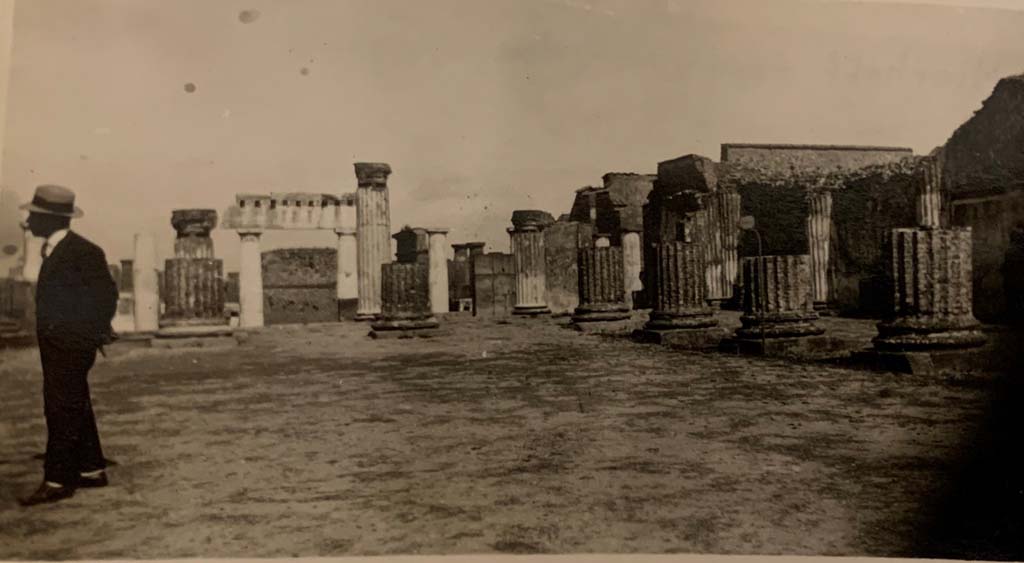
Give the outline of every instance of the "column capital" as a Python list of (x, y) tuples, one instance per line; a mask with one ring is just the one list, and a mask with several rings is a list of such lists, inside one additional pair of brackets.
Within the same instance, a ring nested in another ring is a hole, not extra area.
[(354, 164), (355, 173), (357, 177), (357, 185), (361, 188), (369, 187), (378, 188), (387, 188), (387, 180), (392, 171), (390, 167), (387, 163), (375, 163), (359, 162)]
[(217, 211), (213, 209), (177, 209), (172, 211), (171, 224), (176, 231), (179, 238), (187, 236), (192, 236), (209, 237), (211, 231), (216, 227), (217, 221)]
[(339, 236), (356, 236), (358, 230), (354, 227), (339, 227), (333, 229), (335, 234)]
[(450, 232), (450, 228), (434, 227), (424, 227), (424, 229), (428, 235), (446, 235)]
[(540, 210), (514, 210), (511, 220), (513, 227), (509, 229), (510, 233), (517, 231), (540, 231), (556, 221), (550, 213)]

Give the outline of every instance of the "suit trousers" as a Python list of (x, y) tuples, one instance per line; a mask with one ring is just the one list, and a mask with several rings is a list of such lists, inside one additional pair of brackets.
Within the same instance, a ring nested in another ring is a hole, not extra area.
[(75, 485), (81, 473), (105, 469), (105, 464), (91, 401), (87, 376), (96, 359), (96, 349), (84, 350), (66, 349), (55, 346), (44, 338), (40, 338), (39, 345), (44, 381), (44, 410), (47, 427), (47, 444), (44, 468), (44, 479), (56, 483)]

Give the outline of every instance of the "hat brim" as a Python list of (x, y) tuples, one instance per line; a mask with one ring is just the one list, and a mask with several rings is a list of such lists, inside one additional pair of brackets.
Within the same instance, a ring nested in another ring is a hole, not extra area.
[(73, 212), (67, 213), (56, 212), (36, 205), (32, 203), (26, 203), (19, 206), (19, 209), (26, 210), (33, 213), (47, 214), (72, 218), (77, 218), (81, 217), (85, 214), (80, 208), (76, 206), (73, 208)]

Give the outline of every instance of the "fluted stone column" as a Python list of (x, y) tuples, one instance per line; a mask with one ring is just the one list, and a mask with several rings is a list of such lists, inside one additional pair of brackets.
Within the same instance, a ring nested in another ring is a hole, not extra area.
[(741, 214), (741, 197), (739, 193), (734, 191), (723, 190), (715, 193), (721, 240), (722, 266), (722, 282), (729, 299), (735, 297), (735, 290), (738, 281), (739, 263), (738, 252), (740, 237), (739, 223)]
[(449, 312), (449, 291), (448, 268), (446, 253), (448, 229), (436, 228), (427, 228), (428, 242), (429, 290), (432, 314), (443, 314)]
[(223, 260), (214, 258), (213, 245), (210, 233), (217, 223), (217, 211), (210, 209), (186, 209), (172, 211), (172, 225), (178, 233), (175, 243), (175, 257), (165, 261), (164, 278), (164, 296), (165, 310), (160, 325), (170, 327), (223, 325), (227, 323), (224, 307)]
[(707, 303), (707, 284), (705, 260), (705, 249), (698, 243), (672, 242), (656, 243), (657, 262), (654, 266), (654, 273), (657, 278), (654, 308), (644, 329), (661, 331), (670, 330), (709, 328), (717, 325), (717, 321)]
[(984, 344), (985, 338), (972, 311), (972, 237), (970, 228), (942, 229), (923, 228), (919, 229), (904, 228), (892, 230), (889, 270), (892, 282), (893, 311), (891, 316), (878, 325), (879, 335), (872, 341), (878, 350), (922, 350), (942, 348), (967, 348)]
[(382, 264), (382, 313), (371, 325), (370, 337), (390, 336), (400, 333), (418, 332), (438, 328), (439, 324), (431, 311), (431, 301), (429, 287), (429, 264), (419, 263), (394, 263)]
[(622, 232), (622, 254), (624, 287), (626, 304), (631, 310), (633, 306), (633, 293), (642, 291), (644, 286), (641, 277), (643, 266), (643, 251), (641, 245), (641, 234), (637, 232)]
[(159, 283), (156, 265), (156, 256), (154, 240), (150, 234), (136, 234), (134, 241), (134, 258), (132, 264), (132, 278), (134, 317), (135, 331), (142, 333), (156, 332), (159, 328), (160, 299), (159, 292)]
[(551, 313), (546, 301), (546, 266), (543, 230), (554, 221), (551, 215), (543, 211), (531, 210), (518, 210), (513, 213), (512, 221), (513, 227), (509, 229), (516, 280), (516, 303), (512, 314), (533, 316)]
[(630, 318), (630, 309), (626, 302), (623, 278), (622, 249), (618, 247), (579, 248), (578, 255), (579, 298), (581, 303), (575, 310), (572, 320), (577, 327), (582, 329), (586, 325), (598, 325), (615, 321), (621, 321)]
[(356, 320), (371, 320), (381, 313), (381, 265), (390, 262), (391, 246), (389, 199), (387, 180), (392, 171), (387, 163), (356, 163), (354, 166), (358, 184), (356, 195), (358, 276), (358, 302), (356, 316)]
[(741, 339), (799, 337), (823, 334), (824, 330), (815, 324), (818, 314), (814, 311), (811, 293), (811, 278), (810, 257), (805, 255), (750, 257), (742, 259), (743, 277), (743, 313), (741, 317), (742, 327), (736, 331), (736, 336)]
[(243, 328), (258, 328), (264, 326), (264, 313), (263, 308), (264, 302), (262, 272), (262, 258), (260, 242), (261, 230), (239, 230), (240, 243), (239, 288), (239, 325)]
[(808, 194), (808, 203), (809, 211), (806, 223), (806, 229), (810, 255), (811, 287), (814, 309), (819, 310), (826, 309), (829, 297), (829, 273), (832, 215), (832, 195), (830, 191), (821, 191)]
[(941, 189), (941, 165), (935, 158), (925, 158), (917, 174), (918, 191), (917, 200), (917, 214), (918, 226), (922, 227), (935, 228), (941, 227), (942, 194)]

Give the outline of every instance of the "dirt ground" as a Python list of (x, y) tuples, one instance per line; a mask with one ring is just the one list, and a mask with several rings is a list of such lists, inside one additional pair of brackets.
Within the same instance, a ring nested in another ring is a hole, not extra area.
[[(457, 317), (446, 322), (448, 335), (434, 339), (374, 341), (366, 337), (366, 325), (344, 324), (266, 329), (238, 348), (223, 350), (121, 350), (98, 362), (91, 375), (95, 407), (113, 484), (108, 489), (84, 490), (56, 505), (22, 509), (14, 499), (39, 483), (45, 438), (38, 359), (34, 351), (0, 351), (0, 559), (338, 556), (342, 555), (590, 552), (856, 555), (1019, 559), (1024, 553), (1021, 394), (1017, 378), (927, 378), (850, 369), (831, 365), (684, 352), (568, 330), (563, 319), (496, 321)], [(834, 321), (838, 331), (870, 338), (871, 323)]]

